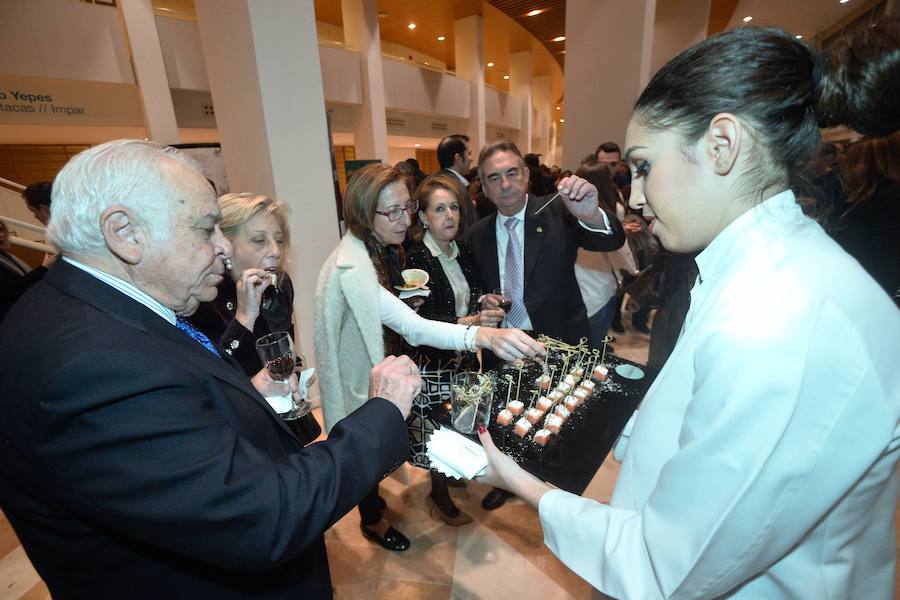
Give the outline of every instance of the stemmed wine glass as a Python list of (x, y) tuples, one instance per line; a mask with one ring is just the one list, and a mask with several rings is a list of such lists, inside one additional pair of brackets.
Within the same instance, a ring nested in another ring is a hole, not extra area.
[(308, 401), (295, 399), (289, 388), (287, 380), (293, 372), (296, 365), (303, 366), (305, 361), (302, 355), (295, 355), (292, 338), (287, 332), (281, 331), (269, 334), (260, 338), (256, 342), (256, 349), (262, 363), (272, 376), (280, 381), (270, 383), (270, 390), (279, 387), (279, 391), (272, 392), (273, 400), (281, 400), (285, 394), (290, 398), (289, 409), (279, 414), (285, 423), (305, 444), (319, 436), (321, 429), (311, 412), (312, 407)]
[[(513, 302), (511, 295), (508, 292), (501, 288), (498, 288), (493, 291), (493, 294), (499, 297), (499, 308), (508, 314)], [(502, 324), (501, 322), (501, 326), (506, 326), (506, 318), (505, 316)]]
[(294, 370), (295, 358), (292, 339), (287, 332), (282, 331), (269, 334), (258, 339), (255, 344), (257, 352), (263, 364), (274, 378), (281, 380), (287, 380)]

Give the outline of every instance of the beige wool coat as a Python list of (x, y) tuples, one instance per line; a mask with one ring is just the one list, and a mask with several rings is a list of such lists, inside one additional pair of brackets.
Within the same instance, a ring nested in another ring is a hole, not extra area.
[(314, 308), (314, 347), (325, 425), (328, 432), (340, 420), (368, 401), (369, 374), (372, 368), (384, 358), (384, 338), (378, 302), (379, 284), (376, 272), (363, 241), (348, 232), (323, 265), (318, 278)]

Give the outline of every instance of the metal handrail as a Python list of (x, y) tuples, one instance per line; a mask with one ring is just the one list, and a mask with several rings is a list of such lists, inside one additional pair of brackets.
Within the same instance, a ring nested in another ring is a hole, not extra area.
[(11, 243), (15, 245), (46, 253), (56, 254), (57, 250), (53, 247), (43, 243), (30, 240), (13, 235), (8, 238)]
[(0, 219), (7, 223), (9, 225), (37, 233), (41, 234), (45, 234), (46, 230), (45, 227), (21, 221), (11, 217), (0, 215)]
[(0, 187), (4, 187), (13, 191), (21, 193), (27, 188), (23, 185), (4, 178), (0, 177)]

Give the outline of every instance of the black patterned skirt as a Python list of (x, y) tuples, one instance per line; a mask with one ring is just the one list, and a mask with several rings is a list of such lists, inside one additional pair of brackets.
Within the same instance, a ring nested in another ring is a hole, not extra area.
[(452, 377), (459, 372), (470, 371), (479, 371), (479, 365), (476, 354), (468, 352), (428, 352), (419, 350), (411, 355), (418, 365), (423, 381), (422, 389), (414, 400), (411, 412), (407, 420), (410, 451), (410, 461), (415, 467), (430, 468), (426, 444), (432, 432), (442, 425), (448, 426), (450, 421), (449, 417), (451, 398), (451, 389)]

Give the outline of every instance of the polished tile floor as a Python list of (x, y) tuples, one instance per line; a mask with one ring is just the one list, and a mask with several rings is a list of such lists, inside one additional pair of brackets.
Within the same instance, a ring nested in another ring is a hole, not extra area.
[[(591, 596), (590, 587), (558, 561), (545, 546), (537, 514), (519, 500), (512, 500), (496, 511), (486, 512), (480, 506), (480, 501), (488, 489), (471, 481), (465, 489), (451, 488), (451, 494), (458, 506), (473, 517), (474, 522), (461, 528), (450, 527), (430, 516), (424, 501), (430, 486), (427, 472), (405, 465), (382, 483), (381, 490), (389, 506), (385, 516), (412, 539), (412, 547), (404, 553), (391, 553), (364, 539), (359, 532), (359, 516), (354, 509), (325, 535), (336, 599), (367, 599), (540, 600), (586, 599)], [(9, 524), (0, 512), (0, 600), (15, 599), (42, 600), (50, 597), (46, 587), (33, 569)], [(608, 500), (618, 471), (618, 464), (609, 456), (584, 494), (600, 500)], [(629, 331), (615, 342), (616, 353), (637, 362), (646, 362), (648, 336)], [(897, 538), (900, 546), (900, 523), (895, 519)], [(899, 583), (895, 598), (900, 599)]]

